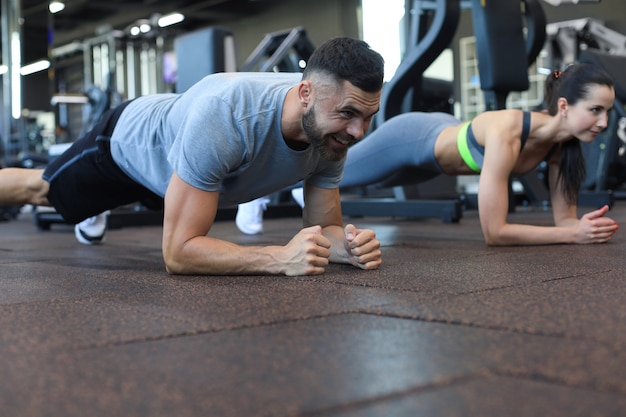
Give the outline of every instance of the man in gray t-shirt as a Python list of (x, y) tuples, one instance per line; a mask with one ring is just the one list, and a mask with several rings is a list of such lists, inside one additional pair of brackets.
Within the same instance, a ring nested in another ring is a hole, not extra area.
[(344, 160), (330, 161), (323, 159), (312, 145), (302, 150), (293, 149), (286, 143), (281, 132), (283, 104), (290, 89), (300, 81), (302, 73), (223, 73), (206, 77), (181, 95), (151, 95), (136, 99), (122, 112), (111, 137), (111, 153), (116, 164), (130, 177), (160, 196), (164, 196), (171, 177), (174, 172), (187, 183), (201, 190), (220, 192), (219, 207), (228, 207), (275, 191), (304, 179), (317, 187), (336, 188), (341, 177)]
[[(164, 199), (163, 253), (166, 269), (172, 274), (274, 274), (297, 275), (322, 274), (328, 262), (348, 263), (363, 269), (376, 269), (381, 263), (380, 244), (372, 230), (357, 229), (352, 225), (343, 226), (338, 188), (348, 147), (363, 138), (379, 106), (383, 75), (383, 59), (362, 41), (336, 37), (316, 50), (309, 60), (303, 74), (266, 73), (211, 74), (182, 94), (160, 94), (136, 98), (105, 114), (98, 125), (44, 170), (0, 169), (0, 205), (20, 204), (53, 205), (66, 220), (76, 223), (109, 209), (136, 201)], [(219, 207), (233, 206), (282, 189), (304, 180), (307, 204), (303, 214), (304, 228), (284, 246), (254, 247), (241, 246), (207, 236)], [(101, 225), (94, 224), (84, 231), (77, 225), (77, 237), (88, 239)]]

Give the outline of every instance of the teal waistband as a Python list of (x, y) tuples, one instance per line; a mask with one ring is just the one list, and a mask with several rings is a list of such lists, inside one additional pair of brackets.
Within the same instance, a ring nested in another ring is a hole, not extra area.
[(480, 173), (481, 169), (474, 159), (470, 151), (468, 144), (467, 133), (471, 122), (465, 122), (460, 128), (457, 137), (457, 146), (461, 157), (468, 167), (475, 172)]

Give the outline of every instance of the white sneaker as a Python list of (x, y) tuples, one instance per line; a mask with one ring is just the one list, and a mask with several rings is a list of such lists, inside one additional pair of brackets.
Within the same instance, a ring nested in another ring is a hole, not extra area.
[(291, 193), (292, 197), (301, 208), (304, 208), (305, 203), (303, 193), (303, 188), (295, 188), (291, 190)]
[(104, 241), (105, 233), (107, 228), (108, 216), (111, 211), (106, 211), (94, 217), (88, 218), (75, 225), (75, 236), (79, 243), (87, 245), (91, 245), (98, 244)]
[(266, 197), (264, 197), (245, 203), (239, 205), (235, 220), (238, 228), (242, 233), (252, 235), (263, 233), (263, 213), (266, 209), (270, 199)]

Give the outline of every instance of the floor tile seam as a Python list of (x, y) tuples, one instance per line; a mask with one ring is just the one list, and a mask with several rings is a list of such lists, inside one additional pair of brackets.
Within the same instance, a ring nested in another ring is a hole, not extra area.
[(415, 321), (438, 324), (480, 329), (505, 333), (511, 333), (532, 336), (562, 339), (571, 341), (598, 344), (616, 351), (620, 350), (625, 346), (594, 338), (587, 338), (564, 333), (533, 331), (505, 326), (485, 325), (459, 320), (451, 320), (400, 314), (386, 313), (378, 311), (372, 311), (372, 308), (382, 307), (382, 305), (340, 311), (324, 314), (317, 314), (284, 319), (263, 321), (232, 326), (227, 326), (202, 329), (201, 323), (192, 323), (176, 316), (164, 314), (156, 314), (140, 310), (138, 312), (149, 314), (156, 317), (164, 317), (173, 319), (185, 324), (189, 324), (197, 328), (170, 334), (123, 340), (118, 342), (111, 342), (81, 346), (77, 346), (75, 350), (86, 350), (153, 342), (184, 337), (197, 336), (249, 329), (267, 327), (284, 324), (355, 314)]
[(339, 413), (344, 413), (357, 411), (361, 409), (366, 409), (376, 404), (399, 399), (412, 395), (468, 383), (485, 378), (485, 372), (480, 372), (444, 378), (425, 385), (419, 385), (390, 393), (374, 396), (344, 404), (340, 404), (323, 409), (310, 411), (302, 413), (286, 415), (289, 417), (318, 417), (333, 416)]
[(326, 281), (322, 279), (310, 278), (305, 277), (299, 278), (300, 280), (315, 283), (330, 284), (334, 284), (352, 287), (358, 287), (372, 289), (378, 289), (388, 291), (393, 291), (413, 293), (425, 295), (430, 295), (439, 297), (460, 296), (483, 293), (535, 285), (539, 283), (546, 283), (571, 279), (583, 278), (592, 275), (602, 274), (615, 271), (615, 268), (606, 270), (587, 272), (580, 274), (570, 275), (554, 278), (540, 279), (533, 281), (526, 281), (515, 284), (504, 285), (459, 292), (433, 291), (425, 291), (417, 289), (391, 286), (377, 285), (366, 283), (359, 283), (340, 281)]
[[(365, 283), (359, 283), (339, 281), (329, 281), (321, 279), (303, 277), (299, 277), (299, 280), (313, 283), (328, 284), (333, 284), (345, 286), (358, 288), (373, 289), (388, 291), (407, 292), (412, 293), (418, 293), (426, 295), (446, 295), (449, 294), (444, 292), (430, 291), (423, 291), (410, 288), (406, 288), (390, 286), (384, 286), (376, 285)], [(455, 293), (449, 293), (452, 294), (457, 294)]]
[[(395, 243), (391, 243), (381, 246), (387, 248), (423, 249), (424, 249), (425, 245), (427, 250), (438, 250), (439, 248), (436, 248), (426, 245), (432, 241), (430, 240), (419, 241), (425, 244), (415, 244), (411, 242), (407, 242), (403, 241)], [(504, 252), (505, 248), (501, 247), (499, 251), (494, 250), (485, 245), (485, 248), (479, 253), (472, 252), (466, 255), (455, 254), (454, 258), (460, 260), (469, 259), (473, 259), (478, 256), (483, 257), (500, 255)], [(468, 239), (466, 240), (455, 240), (455, 243), (461, 242), (465, 243), (477, 241), (474, 239)], [(449, 242), (450, 238), (442, 238), (436, 242)], [(511, 251), (507, 251), (504, 253), (513, 253), (512, 249)], [(440, 248), (442, 251), (446, 248)], [(442, 258), (443, 259), (449, 259), (447, 258)]]
[(517, 284), (513, 284), (483, 288), (478, 289), (459, 292), (450, 292), (448, 293), (444, 292), (437, 294), (438, 296), (455, 297), (462, 297), (467, 295), (484, 294), (510, 289), (527, 287), (535, 285), (539, 283), (543, 283), (565, 279), (572, 278), (570, 277), (561, 277), (563, 278), (541, 279), (534, 281), (529, 281), (521, 282)]
[[(557, 281), (562, 281), (570, 279), (574, 279), (585, 278), (591, 275), (605, 274), (606, 273), (615, 271), (615, 269), (607, 269), (609, 270), (594, 271), (552, 278), (541, 279), (521, 282), (517, 284), (512, 284), (479, 289), (460, 292), (447, 292), (433, 293), (433, 295), (442, 296), (462, 296), (476, 294), (487, 293), (495, 291), (506, 290), (514, 288), (529, 287), (543, 283), (549, 283)], [(408, 290), (412, 292), (416, 290)]]
[[(403, 288), (387, 286), (378, 286), (365, 283), (356, 283), (336, 281), (326, 281), (313, 278), (300, 278), (301, 281), (304, 281), (316, 283), (333, 284), (357, 288), (360, 288), (418, 294), (422, 296), (430, 296), (434, 299), (453, 298), (459, 298), (467, 295), (482, 294), (503, 290), (532, 286), (538, 284), (577, 278), (585, 277), (589, 274), (584, 274), (567, 276), (567, 277), (554, 278), (501, 286), (469, 291), (461, 292), (428, 291), (424, 291), (408, 288)], [(612, 345), (610, 342), (599, 339), (591, 339), (588, 341)], [(594, 274), (599, 274), (603, 272), (594, 272)]]
[[(430, 323), (480, 329), (505, 333), (511, 333), (520, 335), (553, 338), (575, 342), (582, 342), (596, 344), (617, 351), (624, 349), (624, 344), (616, 343), (602, 339), (569, 334), (570, 333), (551, 332), (547, 332), (535, 329), (528, 329), (511, 327), (494, 325), (488, 325), (460, 320), (443, 319), (432, 317), (421, 317), (417, 315), (390, 313), (370, 310), (373, 307), (357, 310), (355, 313), (369, 315)], [(389, 304), (382, 304), (374, 307), (382, 307)]]
[(591, 271), (588, 271), (584, 273), (570, 275), (561, 277), (549, 278), (540, 281), (547, 283), (555, 281), (560, 281), (570, 279), (574, 279), (583, 278), (591, 276), (609, 273), (613, 272), (618, 270), (611, 268), (611, 269)]
[[(281, 324), (292, 322), (312, 320), (322, 318), (352, 314), (363, 314), (396, 318), (406, 318), (414, 320), (479, 328), (487, 330), (493, 330), (503, 332), (509, 332), (526, 335), (547, 337), (599, 344), (606, 346), (613, 349), (619, 349), (623, 347), (623, 344), (617, 344), (613, 342), (591, 337), (586, 337), (563, 332), (546, 332), (534, 329), (534, 330), (504, 326), (490, 325), (485, 325), (459, 320), (447, 320), (443, 319), (429, 318), (372, 312), (371, 309), (383, 307), (390, 304), (385, 304), (373, 305), (366, 307), (346, 310), (323, 314), (317, 314), (280, 320), (263, 321), (252, 324), (245, 324), (238, 326), (227, 326), (222, 328), (212, 329), (205, 329), (207, 333), (219, 332), (233, 330), (237, 330)], [(175, 314), (170, 314), (163, 312), (157, 312), (149, 311), (130, 305), (135, 312), (149, 315), (153, 317), (170, 319), (185, 324), (197, 325), (195, 327), (202, 327), (202, 323), (195, 320), (190, 320), (180, 317)], [(106, 306), (109, 304), (96, 298), (94, 302)], [(445, 294), (437, 294), (440, 298)], [(410, 289), (405, 291), (412, 292)], [(524, 286), (523, 283), (518, 286)], [(80, 299), (74, 299), (75, 302)], [(340, 285), (344, 284), (336, 282)], [(89, 296), (86, 300), (90, 300)]]
[[(339, 312), (301, 317), (296, 317), (284, 320), (265, 321), (261, 322), (244, 324), (237, 326), (229, 326), (206, 329), (191, 329), (179, 332), (162, 335), (122, 340), (121, 341), (90, 344), (71, 346), (65, 346), (58, 348), (53, 348), (46, 351), (47, 354), (65, 354), (69, 351), (85, 351), (95, 349), (102, 349), (113, 348), (138, 344), (156, 342), (187, 337), (199, 336), (222, 333), (230, 331), (235, 331), (258, 328), (291, 323), (352, 314), (360, 314), (360, 312), (355, 310), (349, 310)], [(25, 352), (26, 355), (32, 354), (40, 356), (42, 352)]]
[[(504, 290), (508, 290), (517, 288), (532, 287), (538, 284), (549, 284), (555, 282), (588, 278), (591, 276), (599, 275), (609, 273), (615, 271), (615, 269), (610, 269), (606, 270), (587, 272), (580, 274), (569, 275), (560, 277), (541, 279), (530, 281), (525, 281), (518, 284), (512, 284), (472, 290), (454, 293), (452, 292), (448, 292), (430, 293), (440, 299), (443, 297), (456, 298), (471, 295), (488, 294)], [(429, 294), (424, 292), (423, 292), (420, 294)], [(420, 291), (414, 291), (417, 293)]]
[(430, 296), (438, 299), (454, 297), (455, 298), (474, 294), (478, 294), (521, 287), (543, 282), (545, 280), (539, 280), (532, 282), (527, 282), (480, 289), (460, 292), (452, 292), (432, 290), (426, 291), (418, 289), (376, 285), (365, 283), (360, 283), (337, 281), (327, 281), (314, 278), (300, 278), (301, 281), (305, 281), (313, 283), (328, 284), (335, 284), (350, 287), (359, 288), (406, 293), (418, 294), (422, 296)]
[(523, 380), (533, 382), (540, 382), (556, 386), (607, 394), (617, 395), (626, 399), (626, 389), (609, 383), (598, 382), (589, 384), (568, 382), (566, 378), (541, 374), (540, 371), (527, 371), (499, 368), (497, 369), (490, 369), (489, 371), (492, 376), (503, 377), (519, 380)]
[[(232, 326), (228, 326), (200, 329), (191, 329), (184, 331), (163, 335), (145, 337), (125, 340), (117, 342), (112, 342), (79, 346), (73, 348), (76, 350), (84, 350), (117, 347), (128, 345), (154, 342), (173, 339), (198, 336), (250, 329), (300, 322), (353, 314), (362, 314), (361, 310), (346, 310), (330, 313), (288, 318), (289, 319), (263, 321)], [(203, 327), (199, 325), (196, 327)]]

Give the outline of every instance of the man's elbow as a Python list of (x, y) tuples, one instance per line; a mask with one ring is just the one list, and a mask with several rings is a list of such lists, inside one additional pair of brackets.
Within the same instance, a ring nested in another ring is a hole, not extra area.
[(167, 262), (165, 262), (165, 268), (167, 273), (171, 275), (183, 275), (182, 269), (177, 266), (178, 265), (173, 265)]
[(487, 246), (492, 247), (496, 246), (500, 246), (503, 244), (501, 244), (496, 241), (492, 239), (485, 238), (486, 247)]
[(168, 274), (175, 275), (183, 275), (189, 273), (185, 267), (185, 263), (180, 261), (178, 257), (170, 251), (163, 249), (163, 258), (166, 270)]
[(485, 230), (483, 232), (484, 239), (487, 246), (502, 246), (507, 245), (507, 244), (499, 233), (494, 233), (493, 231)]
[(186, 273), (182, 265), (178, 263), (174, 263), (166, 261), (165, 262), (165, 268), (167, 273), (171, 275), (185, 275)]

